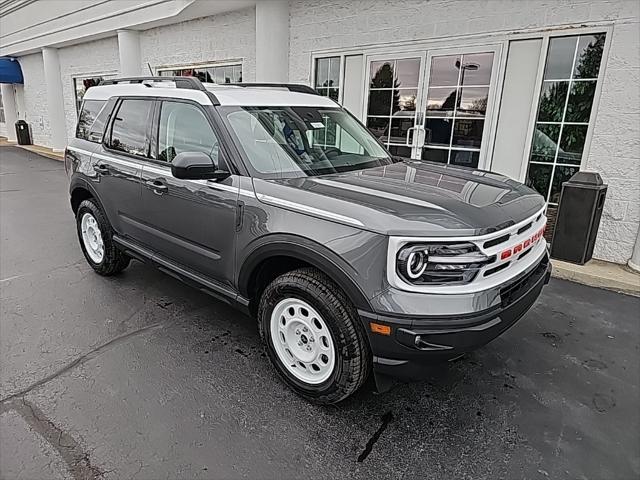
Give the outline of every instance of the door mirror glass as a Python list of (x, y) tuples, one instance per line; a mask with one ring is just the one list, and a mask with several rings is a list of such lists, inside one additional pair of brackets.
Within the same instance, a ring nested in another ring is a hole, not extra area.
[(212, 159), (208, 154), (201, 152), (183, 152), (176, 155), (171, 164), (172, 175), (176, 178), (183, 179), (208, 179), (219, 180), (227, 177), (231, 174), (227, 170), (219, 169), (214, 163)]

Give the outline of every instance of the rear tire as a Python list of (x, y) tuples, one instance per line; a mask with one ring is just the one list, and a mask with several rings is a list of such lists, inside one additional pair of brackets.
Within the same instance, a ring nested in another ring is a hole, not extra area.
[(113, 239), (113, 230), (97, 202), (91, 198), (81, 202), (76, 213), (77, 232), (81, 248), (87, 261), (96, 273), (105, 276), (115, 275), (125, 269), (130, 264), (130, 258), (115, 246)]
[(269, 356), (281, 378), (297, 393), (308, 400), (318, 404), (332, 404), (342, 401), (359, 389), (370, 374), (372, 360), (368, 341), (355, 309), (342, 290), (327, 276), (314, 268), (302, 268), (281, 275), (268, 285), (261, 296), (258, 311), (259, 330)]

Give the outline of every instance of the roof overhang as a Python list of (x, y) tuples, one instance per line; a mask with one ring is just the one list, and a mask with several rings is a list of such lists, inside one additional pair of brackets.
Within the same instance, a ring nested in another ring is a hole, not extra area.
[(112, 36), (121, 29), (144, 30), (155, 27), (247, 8), (255, 5), (256, 0), (226, 0), (206, 1), (184, 0), (131, 0), (126, 2), (110, 0), (77, 0), (73, 2), (36, 2), (32, 0), (0, 0), (0, 56), (18, 56), (38, 52), (44, 47), (62, 47)]

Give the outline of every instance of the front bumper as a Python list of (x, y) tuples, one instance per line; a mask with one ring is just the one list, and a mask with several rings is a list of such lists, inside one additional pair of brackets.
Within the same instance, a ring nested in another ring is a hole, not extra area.
[[(359, 311), (368, 333), (373, 353), (374, 371), (378, 374), (407, 378), (419, 378), (426, 373), (425, 365), (433, 362), (449, 360), (485, 345), (508, 329), (528, 311), (540, 294), (542, 289), (549, 281), (552, 267), (547, 253), (541, 261), (520, 276), (500, 287), (495, 304), (490, 308), (468, 314), (440, 316), (391, 315), (382, 315)], [(372, 334), (370, 322), (391, 326), (391, 335)]]

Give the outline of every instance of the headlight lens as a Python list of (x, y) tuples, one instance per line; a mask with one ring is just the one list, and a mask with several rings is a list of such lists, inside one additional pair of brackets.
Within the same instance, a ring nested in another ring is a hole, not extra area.
[(431, 285), (468, 283), (474, 279), (478, 271), (486, 264), (492, 260), (480, 252), (475, 244), (467, 242), (460, 243), (431, 243), (407, 244), (401, 247), (397, 253), (396, 270), (399, 276), (406, 282), (416, 285), (427, 284)]
[(398, 269), (400, 274), (412, 280), (420, 278), (426, 269), (428, 260), (428, 252), (419, 246), (415, 246), (408, 248), (403, 248), (398, 255)]

